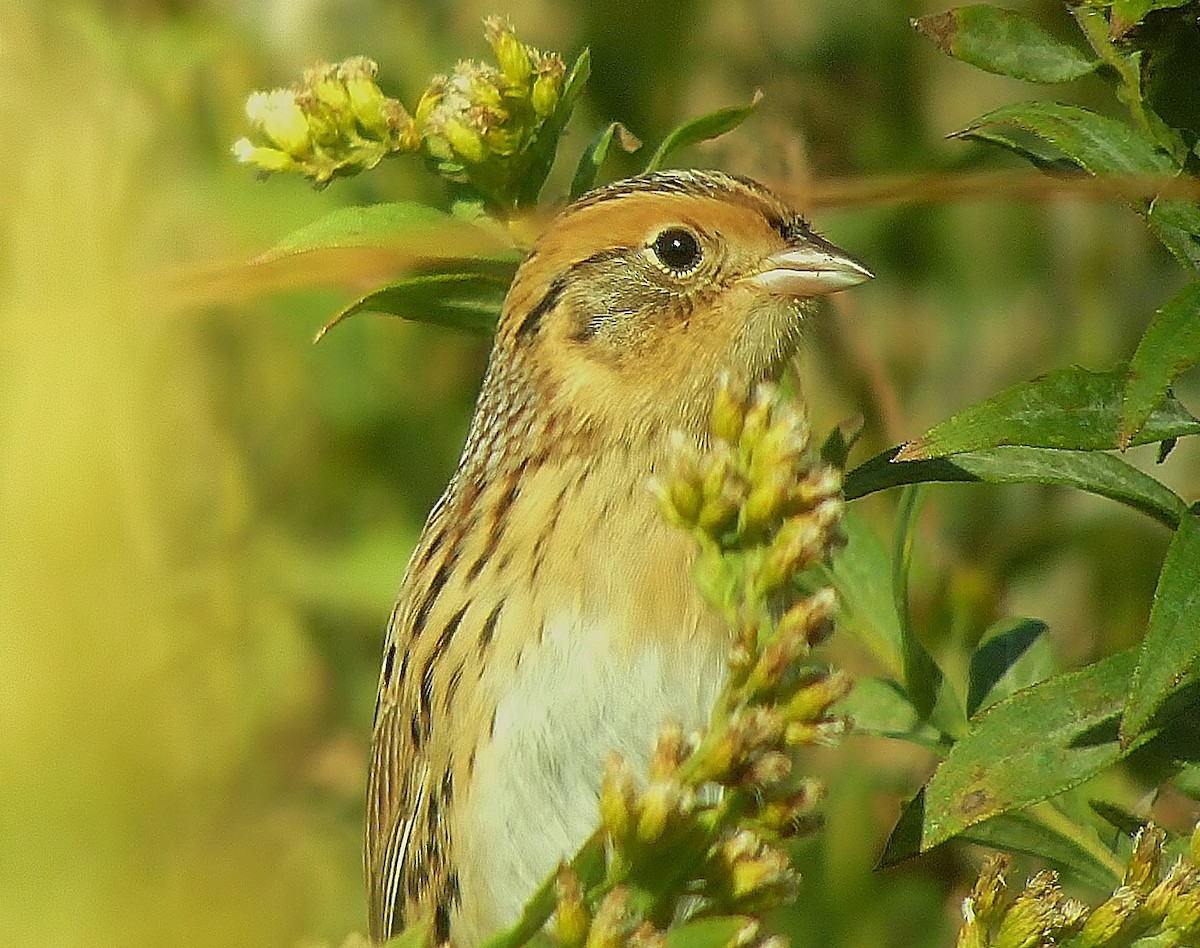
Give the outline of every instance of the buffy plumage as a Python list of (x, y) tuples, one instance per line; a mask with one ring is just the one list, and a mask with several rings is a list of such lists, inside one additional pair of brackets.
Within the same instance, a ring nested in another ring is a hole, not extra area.
[(644, 770), (659, 723), (671, 716), (691, 729), (705, 722), (723, 681), (727, 631), (700, 599), (691, 581), (692, 541), (663, 521), (645, 483), (662, 464), (671, 431), (702, 442), (713, 395), (723, 375), (745, 389), (778, 376), (798, 344), (807, 299), (858, 284), (871, 274), (812, 231), (802, 217), (754, 181), (714, 172), (667, 171), (628, 179), (594, 191), (568, 206), (545, 230), (519, 269), (506, 299), (487, 373), (460, 465), (429, 517), (409, 564), (389, 625), (376, 709), (367, 805), (365, 861), (372, 937), (382, 940), (413, 921), (431, 917), (437, 940), (468, 948), (513, 920), (536, 885), (595, 828), (603, 759), (616, 750)]

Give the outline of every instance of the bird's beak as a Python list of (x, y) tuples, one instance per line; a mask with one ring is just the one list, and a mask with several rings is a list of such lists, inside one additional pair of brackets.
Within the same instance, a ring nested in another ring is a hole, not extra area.
[(766, 258), (761, 269), (749, 278), (749, 282), (772, 294), (800, 298), (833, 293), (860, 284), (874, 276), (868, 269), (834, 245), (814, 235), (806, 236), (801, 245), (789, 247)]

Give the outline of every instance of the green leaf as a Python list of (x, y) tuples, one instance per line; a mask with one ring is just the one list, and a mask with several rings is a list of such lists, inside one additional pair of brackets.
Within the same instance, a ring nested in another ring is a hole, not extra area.
[(923, 728), (916, 710), (899, 684), (891, 679), (876, 677), (860, 677), (855, 679), (854, 686), (845, 699), (836, 705), (836, 713), (850, 717), (854, 734), (900, 738), (924, 745), (935, 745), (939, 739), (937, 732), (930, 728)]
[(755, 922), (752, 918), (737, 916), (725, 916), (697, 919), (666, 929), (665, 940), (668, 948), (726, 948), (743, 942), (745, 933)]
[(590, 76), (590, 50), (585, 48), (577, 58), (566, 79), (558, 102), (553, 113), (544, 122), (529, 152), (529, 167), (523, 179), (517, 200), (518, 206), (534, 206), (554, 163), (561, 135)]
[(891, 592), (892, 559), (886, 547), (872, 528), (853, 508), (843, 518), (842, 527), (847, 539), (847, 546), (833, 558), (832, 568), (821, 568), (839, 594), (839, 628), (855, 636), (894, 678), (901, 679), (903, 671), (904, 636)]
[(1155, 200), (1150, 208), (1147, 219), (1151, 228), (1166, 247), (1179, 261), (1195, 270), (1200, 270), (1200, 204), (1177, 200)]
[(1129, 364), (1121, 409), (1120, 440), (1125, 445), (1145, 422), (1154, 407), (1161, 402), (1176, 377), (1200, 361), (1200, 282), (1193, 282), (1186, 286), (1154, 314)]
[(762, 91), (756, 91), (751, 102), (745, 105), (726, 107), (683, 123), (668, 133), (648, 162), (644, 170), (648, 172), (659, 170), (675, 152), (726, 133), (737, 127), (753, 114), (762, 98)]
[(909, 483), (939, 482), (1036, 483), (1072, 487), (1112, 499), (1148, 515), (1174, 529), (1186, 509), (1184, 502), (1165, 485), (1116, 456), (1100, 452), (1086, 452), (1009, 445), (929, 460), (893, 463), (899, 449), (894, 448), (873, 457), (847, 474), (844, 489), (846, 499), (854, 499), (873, 492)]
[(985, 633), (984, 639), (971, 657), (968, 676), (967, 712), (969, 716), (1025, 687), (1030, 686), (1047, 677), (1053, 668), (1053, 654), (1044, 635), (1048, 627), (1040, 620), (1024, 618), (1005, 619)]
[(1079, 78), (1099, 67), (1099, 61), (1074, 47), (1060, 42), (1023, 15), (986, 4), (974, 4), (913, 20), (914, 27), (948, 55), (990, 72), (1036, 82), (1063, 82)]
[(971, 137), (974, 132), (994, 126), (1012, 126), (1031, 133), (1048, 142), (1088, 171), (1094, 174), (1145, 175), (1175, 175), (1180, 171), (1175, 162), (1152, 141), (1124, 122), (1103, 116), (1080, 107), (1045, 101), (1031, 101), (1004, 106), (982, 116), (951, 137)]
[(516, 252), (500, 230), (462, 220), (423, 204), (411, 201), (340, 208), (287, 235), (272, 248), (257, 258), (255, 263), (266, 263), (286, 257), (316, 250), (355, 248), (393, 247), (399, 245), (414, 245), (422, 248), (425, 259), (453, 259), (477, 256), (494, 259), (515, 258)]
[(1080, 670), (1051, 678), (999, 701), (976, 716), (967, 735), (956, 743), (927, 785), (920, 846), (923, 852), (988, 819), (1026, 807), (1076, 786), (1122, 758), (1153, 736), (1145, 731), (1125, 746), (1117, 739), (1118, 720), (1138, 655), (1129, 649)]
[[(1172, 177), (1182, 173), (1178, 163), (1153, 141), (1128, 124), (1079, 107), (1050, 102), (1026, 102), (1002, 107), (983, 116), (952, 137), (974, 138), (998, 143), (1025, 154), (1037, 163), (1044, 164), (1047, 158), (1041, 150), (1024, 148), (1019, 141), (996, 130), (1011, 127), (1032, 134), (1050, 144), (1088, 172), (1098, 175)], [(1154, 233), (1182, 264), (1200, 270), (1200, 204), (1179, 200), (1136, 201), (1133, 206), (1144, 216)]]
[(1121, 742), (1128, 743), (1142, 733), (1157, 710), (1200, 660), (1200, 507), (1196, 507), (1183, 517), (1167, 552), (1153, 600), (1147, 632), (1142, 642), (1120, 728)]
[(317, 340), (345, 318), (363, 312), (374, 312), (484, 335), (494, 331), (511, 278), (494, 273), (472, 272), (452, 272), (414, 276), (379, 288), (354, 301), (336, 314), (316, 335)]
[(1093, 827), (1076, 824), (1058, 811), (1051, 811), (1052, 803), (1043, 803), (1020, 812), (1007, 813), (976, 825), (960, 834), (962, 839), (992, 848), (1030, 856), (1047, 861), (1057, 868), (1070, 873), (1074, 879), (1088, 883), (1103, 891), (1110, 892), (1121, 882), (1121, 873), (1115, 870), (1116, 857), (1105, 858), (1106, 851)]
[[(907, 443), (895, 457), (896, 461), (920, 460), (1011, 444), (1078, 450), (1107, 450), (1119, 447), (1118, 426), (1124, 387), (1124, 367), (1097, 373), (1074, 366), (1057, 370), (1031, 382), (1021, 383), (939, 424), (917, 440)], [(1130, 443), (1143, 444), (1200, 432), (1200, 422), (1171, 396), (1155, 409)]]
[(922, 720), (929, 718), (934, 708), (943, 679), (942, 673), (916, 634), (909, 609), (908, 581), (917, 520), (924, 494), (923, 489), (917, 484), (905, 488), (896, 516), (891, 584), (902, 636), (903, 683)]
[(639, 149), (643, 143), (620, 122), (612, 122), (593, 139), (581, 157), (569, 191), (569, 198), (573, 200), (594, 187), (601, 167), (606, 159), (614, 139), (623, 151), (631, 153)]

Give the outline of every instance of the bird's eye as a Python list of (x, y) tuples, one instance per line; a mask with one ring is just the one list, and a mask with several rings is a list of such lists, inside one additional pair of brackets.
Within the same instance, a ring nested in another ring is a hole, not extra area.
[(659, 261), (669, 270), (678, 275), (686, 274), (696, 268), (702, 260), (702, 251), (696, 236), (686, 229), (673, 228), (664, 231), (657, 236), (652, 245), (652, 250)]

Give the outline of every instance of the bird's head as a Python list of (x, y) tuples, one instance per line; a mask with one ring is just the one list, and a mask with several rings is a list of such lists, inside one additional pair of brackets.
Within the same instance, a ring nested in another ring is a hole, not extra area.
[(583, 429), (628, 440), (659, 436), (664, 429), (679, 428), (702, 436), (713, 394), (723, 374), (747, 387), (779, 375), (798, 344), (801, 325), (813, 298), (864, 282), (871, 272), (815, 233), (798, 213), (756, 182), (716, 172), (666, 171), (628, 179), (591, 192), (567, 207), (541, 235), (516, 275), (501, 315), (491, 373), (493, 384), (527, 387), (539, 410), (568, 415)]

